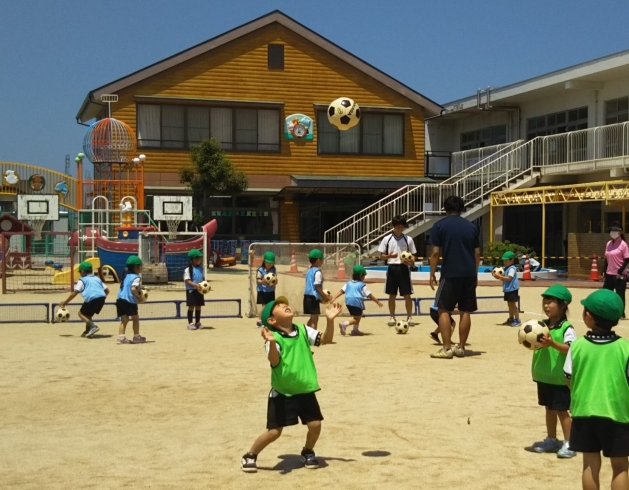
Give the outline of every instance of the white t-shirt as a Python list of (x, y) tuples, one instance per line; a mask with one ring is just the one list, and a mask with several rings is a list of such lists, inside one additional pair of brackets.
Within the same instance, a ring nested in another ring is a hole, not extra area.
[(315, 287), (317, 285), (321, 286), (323, 282), (323, 276), (321, 270), (319, 270), (315, 272), (314, 279), (314, 283)]
[(403, 234), (399, 237), (396, 237), (392, 232), (384, 237), (379, 246), (378, 251), (383, 254), (399, 254), (395, 259), (387, 259), (387, 264), (401, 264), (402, 262), (399, 256), (400, 253), (404, 251), (409, 251), (414, 255), (417, 253), (413, 239)]
[[(586, 337), (591, 341), (595, 343), (608, 343), (616, 340), (617, 336), (612, 333), (607, 334), (603, 333), (599, 333), (587, 332)], [(565, 363), (564, 364), (564, 373), (565, 377), (570, 379), (572, 375), (572, 352), (571, 347), (567, 354)], [(629, 380), (629, 363), (626, 370), (626, 374)], [(576, 340), (576, 334), (574, 340), (572, 341)], [(572, 328), (567, 330), (573, 330)]]
[[(309, 346), (319, 346), (322, 334), (323, 333), (319, 331), (308, 326), (305, 326), (306, 331), (308, 339)], [(298, 333), (298, 329), (296, 328), (286, 336), (290, 337), (296, 337)], [(270, 349), (270, 342), (267, 341), (265, 344), (265, 348), (267, 357)], [(274, 398), (278, 393), (272, 388), (269, 397)], [(276, 348), (281, 359), (281, 349), (280, 345), (276, 343)]]

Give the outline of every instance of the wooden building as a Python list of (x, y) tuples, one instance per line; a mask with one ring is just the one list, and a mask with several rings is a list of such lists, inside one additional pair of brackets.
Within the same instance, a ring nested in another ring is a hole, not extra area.
[[(112, 106), (112, 116), (130, 125), (137, 132), (138, 148), (146, 154), (145, 181), (146, 207), (150, 209), (151, 195), (186, 193), (178, 174), (180, 168), (189, 164), (188, 147), (210, 136), (220, 141), (232, 162), (249, 176), (250, 187), (243, 195), (214, 197), (212, 215), (219, 220), (218, 238), (278, 239), (296, 241), (319, 241), (325, 230), (399, 187), (424, 181), (424, 119), (441, 112), (440, 106), (278, 11), (274, 12), (89, 92), (77, 114), (77, 122), (84, 123), (106, 116), (106, 109), (100, 102), (101, 94), (117, 94), (120, 100)], [(361, 106), (361, 123), (352, 130), (340, 132), (328, 123), (325, 111), (329, 103), (340, 96), (351, 97)], [(312, 120), (307, 137), (293, 137), (284, 127), (293, 115), (304, 115)]]

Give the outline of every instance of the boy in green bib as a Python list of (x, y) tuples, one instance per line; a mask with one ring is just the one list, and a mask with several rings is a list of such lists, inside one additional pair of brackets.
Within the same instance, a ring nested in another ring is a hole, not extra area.
[(313, 449), (319, 437), (323, 418), (315, 393), (319, 388), (311, 347), (332, 343), (334, 331), (334, 320), (342, 310), (341, 304), (329, 304), (326, 309), (327, 324), (324, 333), (305, 325), (293, 323), (294, 314), (285, 297), (280, 297), (266, 305), (261, 314), (261, 320), (264, 326), (262, 336), (266, 342), (267, 355), (271, 366), (271, 391), (268, 398), (267, 415), (267, 430), (258, 437), (249, 451), (241, 458), (241, 469), (245, 472), (257, 472), (257, 456), (265, 447), (279, 438), (284, 427), (297, 424), (299, 419), (308, 429), (305, 446), (300, 454), (306, 468), (313, 469), (320, 467)]
[(570, 440), (570, 449), (583, 453), (582, 486), (584, 490), (599, 489), (599, 475), (601, 467), (601, 453), (610, 458), (613, 473), (611, 486), (612, 490), (626, 490), (628, 485), (629, 428), (629, 343), (611, 331), (623, 314), (624, 305), (617, 293), (604, 289), (599, 289), (580, 302), (584, 306), (583, 320), (589, 330), (586, 335), (571, 344), (564, 367), (564, 373), (572, 392), (571, 410), (573, 418)]

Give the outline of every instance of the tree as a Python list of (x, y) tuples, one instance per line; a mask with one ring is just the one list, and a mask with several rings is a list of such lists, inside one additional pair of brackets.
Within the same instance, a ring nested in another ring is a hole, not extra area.
[(249, 183), (247, 177), (243, 172), (236, 169), (223, 150), (216, 139), (205, 139), (200, 144), (191, 146), (190, 153), (190, 159), (192, 166), (185, 167), (180, 170), (180, 182), (188, 185), (193, 194), (193, 221), (199, 225), (205, 222), (204, 216), (208, 211), (208, 201), (210, 197), (217, 195), (235, 195), (247, 190)]

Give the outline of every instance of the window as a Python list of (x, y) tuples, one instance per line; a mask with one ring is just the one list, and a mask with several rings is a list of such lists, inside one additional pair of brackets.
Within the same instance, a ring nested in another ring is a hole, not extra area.
[(404, 155), (404, 116), (399, 114), (387, 114), (362, 112), (361, 122), (355, 127), (345, 131), (340, 131), (330, 124), (327, 118), (326, 111), (317, 111), (318, 149), (318, 154), (350, 154), (387, 155)]
[(274, 109), (240, 108), (176, 105), (137, 104), (138, 148), (166, 148), (187, 149), (209, 137), (215, 138), (221, 145), (224, 150), (231, 150), (251, 152), (280, 152), (280, 110)]
[(588, 106), (575, 109), (554, 113), (527, 119), (527, 139), (532, 139), (538, 136), (543, 136), (564, 133), (570, 131), (574, 131), (582, 129), (587, 129), (588, 125)]
[(268, 69), (275, 69), (284, 70), (284, 44), (268, 44)]
[(614, 124), (629, 121), (629, 97), (625, 97), (617, 99), (608, 101), (605, 102), (605, 124)]
[(506, 138), (507, 126), (505, 125), (499, 125), (497, 126), (489, 127), (464, 133), (461, 133), (461, 151), (502, 144), (507, 142)]

